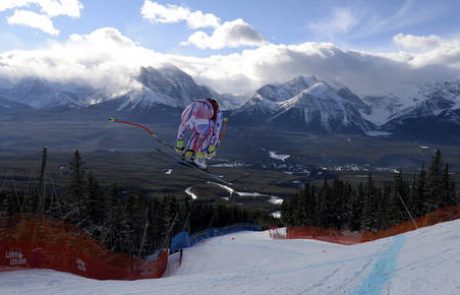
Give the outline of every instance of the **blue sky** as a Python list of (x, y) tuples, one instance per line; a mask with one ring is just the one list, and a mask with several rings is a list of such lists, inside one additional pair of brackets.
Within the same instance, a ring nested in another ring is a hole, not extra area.
[[(393, 37), (398, 33), (418, 35), (437, 35), (443, 37), (452, 37), (459, 33), (460, 18), (456, 15), (460, 8), (460, 1), (451, 0), (445, 1), (362, 1), (334, 1), (330, 0), (318, 1), (292, 0), (241, 0), (225, 1), (205, 0), (173, 1), (155, 1), (162, 5), (175, 5), (187, 8), (191, 11), (200, 10), (205, 13), (210, 13), (220, 18), (222, 22), (235, 20), (241, 18), (264, 37), (268, 42), (276, 44), (296, 44), (306, 42), (331, 42), (347, 49), (374, 50), (391, 50), (395, 48)], [(40, 11), (39, 5), (20, 6), (0, 12), (0, 51), (37, 48), (42, 46), (51, 40), (65, 40), (72, 34), (87, 34), (101, 27), (114, 27), (126, 36), (148, 48), (161, 52), (201, 56), (238, 51), (242, 48), (223, 48), (215, 50), (199, 49), (192, 45), (187, 46), (179, 45), (197, 30), (190, 29), (184, 21), (173, 23), (154, 23), (142, 18), (140, 10), (145, 0), (81, 0), (82, 7), (79, 18), (74, 18), (63, 15), (51, 18), (55, 27), (60, 31), (59, 35), (52, 35), (27, 26), (7, 23), (7, 18), (13, 14), (14, 9), (29, 9), (36, 12)], [(202, 28), (206, 32), (212, 34), (213, 28)], [(335, 27), (330, 24), (338, 21)]]
[(337, 81), (349, 86), (357, 93), (372, 94), (383, 91), (391, 93), (408, 85), (460, 78), (460, 4), (459, 0), (407, 0), (403, 1), (337, 0), (178, 0), (0, 0), (0, 79), (16, 80), (25, 76), (40, 76), (46, 79), (60, 81), (68, 80), (81, 81), (110, 90), (114, 95), (137, 88), (136, 78), (141, 67), (173, 64), (190, 74), (198, 82), (209, 86), (220, 92), (249, 94), (265, 83), (283, 82), (299, 75), (314, 75), (326, 81)]

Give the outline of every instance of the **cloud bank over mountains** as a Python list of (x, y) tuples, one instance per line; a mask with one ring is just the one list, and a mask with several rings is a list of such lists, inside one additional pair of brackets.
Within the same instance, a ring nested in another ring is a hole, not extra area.
[[(237, 53), (213, 55), (206, 57), (195, 57), (160, 53), (143, 47), (127, 37), (115, 28), (105, 27), (94, 31), (86, 35), (71, 35), (65, 42), (55, 42), (41, 49), (0, 53), (0, 77), (14, 82), (23, 77), (35, 76), (58, 82), (70, 81), (89, 84), (102, 89), (113, 95), (118, 95), (139, 87), (136, 78), (142, 66), (159, 66), (165, 63), (173, 64), (190, 74), (200, 83), (207, 85), (220, 92), (228, 92), (236, 94), (250, 93), (264, 84), (285, 81), (299, 75), (314, 75), (326, 81), (340, 81), (359, 94), (379, 94), (398, 91), (411, 86), (430, 81), (440, 81), (458, 78), (460, 73), (460, 40), (455, 39), (429, 43), (425, 50), (418, 52), (405, 51), (377, 53), (348, 50), (342, 49), (331, 43), (319, 43), (307, 42), (295, 45), (273, 44), (266, 43), (254, 49), (247, 49)], [(403, 43), (424, 41), (423, 35), (415, 38), (402, 35), (394, 41)]]

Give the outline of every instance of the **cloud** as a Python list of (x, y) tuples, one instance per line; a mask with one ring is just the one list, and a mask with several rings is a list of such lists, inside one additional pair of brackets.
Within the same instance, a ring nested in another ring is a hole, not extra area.
[(43, 1), (37, 0), (37, 1), (41, 7), (42, 11), (47, 15), (51, 17), (62, 16), (67, 16), (73, 18), (79, 18), (81, 15), (81, 11), (83, 8), (83, 4), (78, 0), (65, 0), (55, 1), (51, 0), (47, 1)]
[(177, 23), (183, 21), (187, 22), (187, 25), (192, 29), (207, 28), (205, 27), (217, 28), (220, 24), (220, 18), (210, 13), (204, 13), (200, 10), (192, 11), (189, 8), (181, 6), (168, 4), (166, 5), (162, 5), (156, 2), (146, 0), (141, 9), (141, 14), (143, 18), (155, 23)]
[(331, 38), (337, 34), (343, 34), (348, 32), (358, 24), (358, 18), (353, 15), (349, 9), (343, 8), (334, 8), (331, 15), (327, 19), (319, 21), (309, 23), (308, 27), (316, 33), (320, 35), (325, 35)]
[(451, 40), (445, 40), (438, 46), (429, 50), (413, 55), (413, 57), (409, 63), (415, 67), (419, 68), (423, 67), (439, 65), (447, 65), (452, 68), (460, 69), (460, 39), (453, 39)]
[(176, 23), (184, 21), (187, 22), (188, 27), (192, 29), (207, 28), (214, 28), (213, 33), (209, 34), (203, 31), (194, 32), (186, 41), (180, 43), (182, 45), (193, 45), (201, 49), (221, 49), (227, 47), (235, 48), (245, 46), (260, 46), (266, 43), (262, 35), (246, 22), (240, 19), (225, 22), (222, 24), (220, 18), (211, 13), (204, 13), (200, 10), (192, 11), (187, 7), (169, 4), (163, 5), (156, 2), (145, 0), (141, 10), (142, 17), (154, 23)]
[(46, 33), (52, 35), (58, 35), (59, 31), (54, 27), (53, 23), (49, 17), (45, 15), (38, 14), (34, 12), (25, 10), (15, 10), (13, 15), (7, 18), (7, 23), (9, 24), (22, 25), (41, 30)]
[(247, 49), (237, 53), (199, 57), (165, 54), (159, 53), (141, 46), (122, 34), (116, 28), (102, 28), (85, 35), (73, 35), (64, 42), (55, 42), (42, 49), (15, 51), (11, 51), (0, 54), (0, 78), (6, 78), (14, 82), (22, 77), (37, 76), (51, 81), (85, 83), (105, 91), (110, 95), (115, 96), (141, 87), (136, 78), (142, 65), (157, 67), (165, 63), (174, 64), (193, 76), (198, 82), (209, 86), (220, 92), (229, 92), (237, 94), (251, 93), (264, 84), (282, 82), (299, 75), (314, 75), (327, 81), (340, 81), (359, 94), (382, 94), (427, 82), (447, 80), (460, 77), (460, 40), (449, 40), (426, 52), (376, 53), (345, 50), (330, 43), (316, 43), (310, 42), (292, 45), (274, 44), (266, 44), (254, 49)]
[(363, 39), (372, 36), (376, 36), (389, 33), (394, 34), (405, 29), (413, 27), (420, 24), (425, 24), (431, 20), (439, 17), (446, 13), (447, 5), (438, 5), (431, 3), (424, 3), (427, 5), (419, 5), (419, 1), (411, 0), (400, 1), (399, 7), (398, 5), (389, 6), (390, 10), (382, 10), (380, 6), (375, 7), (358, 4), (360, 6), (354, 6), (354, 10), (353, 10), (359, 19), (359, 25), (356, 26), (346, 35), (349, 40)]
[(14, 82), (23, 77), (39, 77), (56, 82), (71, 82), (86, 84), (99, 88), (109, 95), (118, 95), (140, 87), (135, 79), (141, 66), (148, 64), (156, 66), (165, 58), (158, 57), (156, 53), (139, 46), (133, 41), (123, 35), (116, 28), (101, 28), (86, 35), (72, 34), (67, 41), (50, 43), (46, 48), (31, 50), (12, 51), (0, 54), (0, 77), (5, 77)]
[(409, 34), (405, 34), (399, 33), (393, 37), (394, 43), (402, 47), (410, 49), (416, 49), (423, 50), (435, 48), (441, 44), (442, 40), (439, 36), (434, 35), (424, 36), (417, 36)]
[(202, 31), (196, 32), (189, 37), (187, 41), (182, 43), (184, 45), (194, 45), (199, 48), (204, 49), (208, 48), (211, 49), (221, 49), (226, 47), (230, 47), (234, 48), (244, 46), (260, 46), (267, 43), (266, 42), (262, 35), (242, 19), (237, 19), (237, 20), (226, 22), (220, 26), (210, 35)]
[(50, 17), (62, 16), (66, 16), (76, 18), (80, 18), (80, 12), (83, 8), (83, 6), (79, 0), (2, 0), (0, 3), (0, 11), (18, 8), (29, 7), (34, 5), (40, 7), (40, 12)]
[[(15, 25), (22, 25), (38, 29), (51, 35), (58, 35), (59, 31), (54, 26), (52, 18), (59, 16), (65, 16), (75, 18), (79, 18), (83, 6), (80, 0), (1, 0), (0, 5), (0, 12), (14, 9), (13, 15), (8, 16), (7, 19), (8, 24)], [(39, 13), (31, 10), (33, 8), (39, 8)]]

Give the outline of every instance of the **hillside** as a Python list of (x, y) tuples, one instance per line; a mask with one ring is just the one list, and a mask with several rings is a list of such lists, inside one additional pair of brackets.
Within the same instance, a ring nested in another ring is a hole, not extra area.
[(37, 270), (1, 273), (0, 280), (2, 294), (67, 294), (70, 289), (72, 294), (267, 294), (445, 294), (458, 294), (460, 283), (457, 271), (460, 265), (460, 240), (458, 236), (460, 220), (437, 225), (390, 238), (353, 246), (343, 246), (308, 240), (271, 240), (266, 232), (246, 232), (210, 239), (184, 251), (184, 259), (181, 268), (169, 277), (155, 280), (127, 281), (95, 281), (49, 270)]

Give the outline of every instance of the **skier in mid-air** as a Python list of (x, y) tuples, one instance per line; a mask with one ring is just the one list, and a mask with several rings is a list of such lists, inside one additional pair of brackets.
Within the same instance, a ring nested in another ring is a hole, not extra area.
[[(223, 115), (216, 100), (212, 98), (195, 101), (188, 105), (182, 113), (181, 122), (178, 129), (176, 145), (176, 151), (181, 154), (184, 159), (188, 161), (192, 161), (201, 168), (206, 169), (206, 159), (210, 159), (215, 156), (216, 148), (219, 142), (219, 138), (223, 122)], [(185, 134), (188, 129), (191, 133), (186, 145), (185, 143)]]

